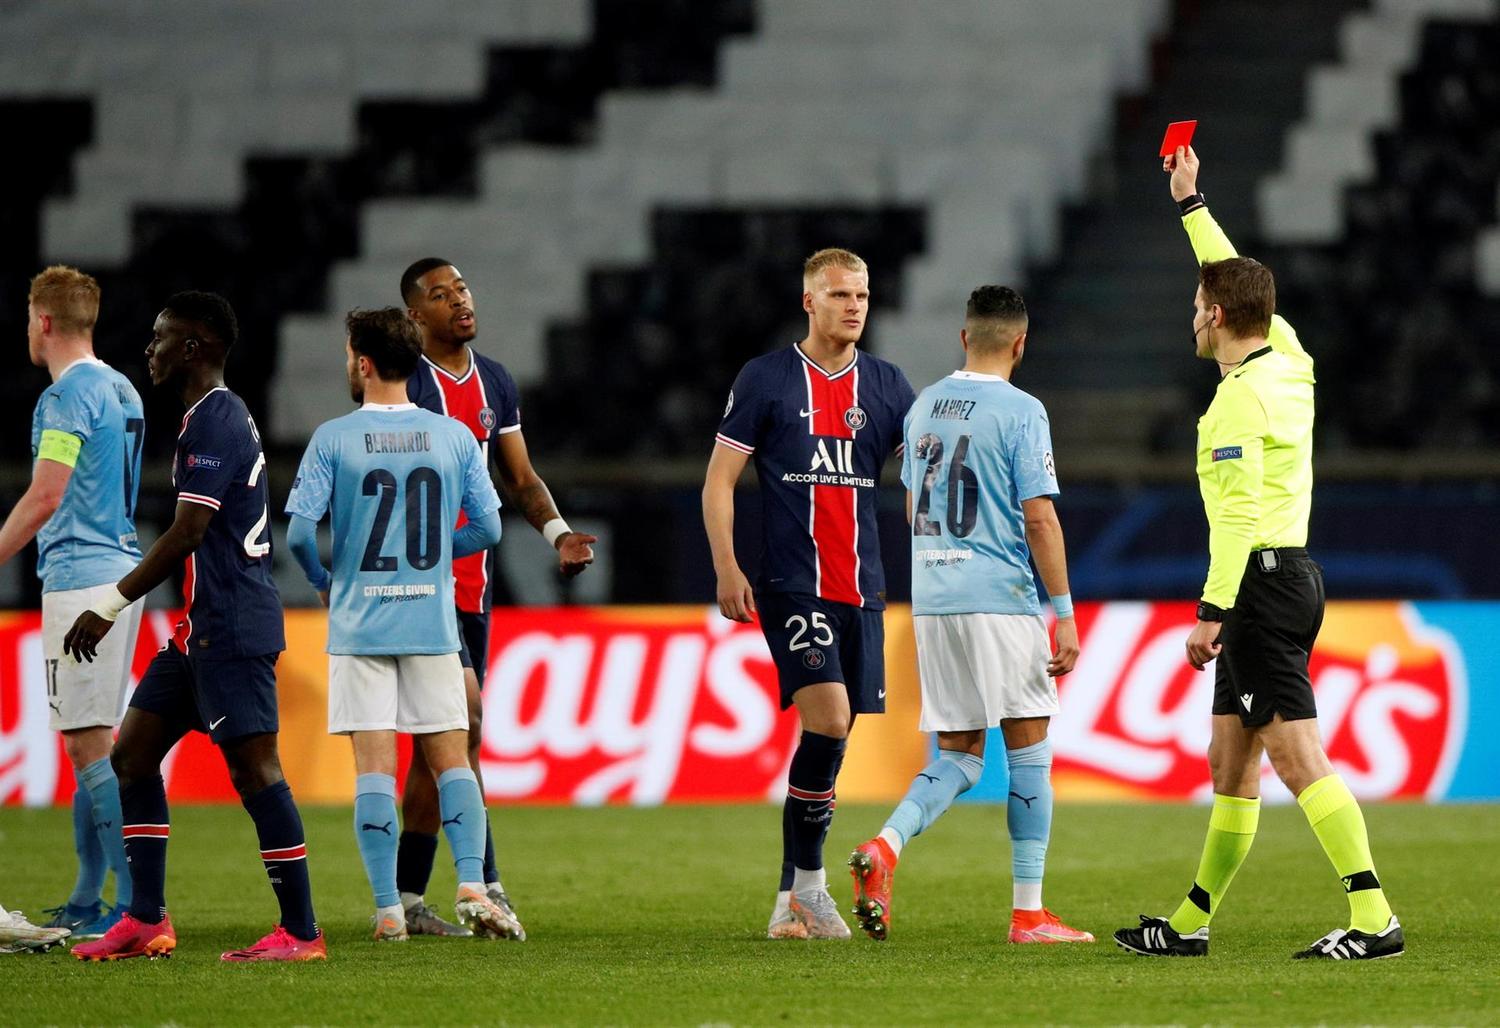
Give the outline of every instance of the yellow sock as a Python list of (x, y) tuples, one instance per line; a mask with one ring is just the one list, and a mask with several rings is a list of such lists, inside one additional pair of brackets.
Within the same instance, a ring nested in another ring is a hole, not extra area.
[(1335, 773), (1312, 783), (1298, 797), (1298, 802), (1346, 889), (1351, 911), (1351, 928), (1368, 933), (1377, 933), (1387, 928), (1392, 912), (1374, 871), (1366, 826), (1358, 803), (1341, 778)]
[(1215, 794), (1207, 836), (1193, 888), (1169, 920), (1171, 927), (1180, 934), (1189, 934), (1207, 926), (1236, 873), (1249, 851), (1258, 826), (1260, 800)]

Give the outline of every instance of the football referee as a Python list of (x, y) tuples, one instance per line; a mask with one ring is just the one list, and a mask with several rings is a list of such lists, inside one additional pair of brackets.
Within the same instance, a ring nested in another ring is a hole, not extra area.
[(1200, 268), (1192, 326), (1196, 356), (1216, 362), (1222, 381), (1198, 428), (1197, 473), (1210, 529), (1210, 568), (1186, 648), (1189, 664), (1200, 670), (1217, 657), (1209, 760), (1215, 797), (1199, 869), (1186, 898), (1170, 918), (1140, 916), (1140, 925), (1114, 934), (1119, 946), (1142, 955), (1203, 956), (1208, 951), (1209, 923), (1250, 847), (1258, 825), (1261, 753), (1297, 799), (1342, 883), (1350, 905), (1350, 927), (1334, 929), (1295, 957), (1356, 960), (1399, 956), (1404, 950), (1403, 934), (1376, 877), (1361, 809), (1323, 751), (1307, 663), (1322, 620), (1325, 596), (1321, 570), (1305, 549), (1311, 503), (1314, 366), (1290, 325), (1276, 313), (1272, 272), (1253, 259), (1238, 256), (1197, 190), (1198, 158), (1191, 148), (1179, 148), (1163, 164)]

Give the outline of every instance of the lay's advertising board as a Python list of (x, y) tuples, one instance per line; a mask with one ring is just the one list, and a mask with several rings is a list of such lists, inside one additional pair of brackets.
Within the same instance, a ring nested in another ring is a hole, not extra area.
[[(496, 803), (640, 804), (780, 800), (797, 731), (795, 714), (780, 711), (770, 656), (758, 628), (729, 623), (708, 607), (515, 608), (495, 611), (486, 691), (482, 756), (486, 793)], [(1337, 769), (1360, 798), (1426, 800), (1500, 799), (1500, 603), (1330, 603), (1311, 669), (1325, 744)], [(1074, 672), (1059, 682), (1061, 712), (1052, 725), (1057, 796), (1065, 800), (1202, 800), (1210, 791), (1207, 761), (1213, 669), (1195, 673), (1185, 662), (1183, 645), (1194, 615), (1187, 603), (1109, 603), (1078, 606), (1082, 655)], [(50, 733), (39, 614), (0, 613), (0, 804), (67, 804), (74, 785), (56, 733)], [(348, 742), (326, 734), (326, 623), (321, 610), (287, 613), (288, 648), (279, 664), (282, 762), (301, 802), (351, 803), (353, 768)], [(919, 701), (910, 610), (895, 606), (886, 613), (887, 715), (860, 718), (838, 785), (845, 801), (894, 802), (930, 757), (931, 740), (916, 731)], [(174, 802), (235, 802), (222, 762), (204, 737), (191, 735), (173, 752), (164, 770)], [(138, 677), (169, 635), (174, 615), (152, 611), (144, 620), (133, 669)], [(991, 772), (966, 799), (999, 800), (1006, 795), (1003, 761), (991, 760)], [(1290, 799), (1267, 767), (1262, 785), (1269, 800)]]

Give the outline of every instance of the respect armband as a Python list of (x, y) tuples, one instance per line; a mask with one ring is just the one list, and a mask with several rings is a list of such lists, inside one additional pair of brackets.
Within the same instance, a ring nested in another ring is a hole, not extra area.
[(37, 459), (47, 459), (71, 468), (75, 467), (84, 441), (72, 433), (55, 429), (46, 429), (42, 431), (37, 452)]

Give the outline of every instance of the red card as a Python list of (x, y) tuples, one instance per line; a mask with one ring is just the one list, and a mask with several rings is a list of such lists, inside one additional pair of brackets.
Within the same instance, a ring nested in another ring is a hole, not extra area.
[(1164, 157), (1174, 156), (1176, 148), (1189, 146), (1197, 124), (1196, 120), (1172, 122), (1167, 128), (1162, 144), (1159, 156)]

